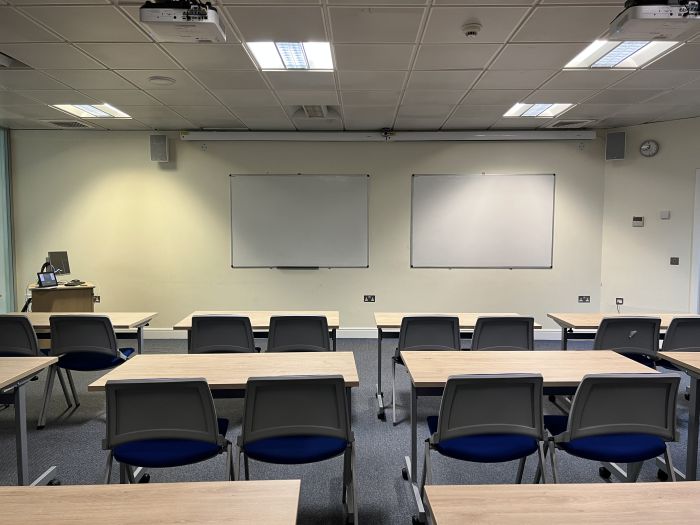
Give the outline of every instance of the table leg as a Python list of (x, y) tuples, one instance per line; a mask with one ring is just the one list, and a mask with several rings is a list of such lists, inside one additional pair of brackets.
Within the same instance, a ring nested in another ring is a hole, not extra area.
[(411, 431), (411, 456), (405, 458), (406, 466), (404, 472), (404, 477), (410, 483), (416, 505), (418, 512), (417, 517), (419, 522), (425, 523), (425, 509), (418, 484), (417, 475), (417, 392), (415, 387), (412, 382), (411, 387), (410, 415)]
[(562, 332), (561, 341), (562, 349), (567, 351), (568, 343), (568, 335), (567, 328), (562, 327), (561, 334)]
[(332, 351), (334, 351), (334, 353), (337, 349), (337, 332), (335, 328), (331, 330), (332, 347)]
[(382, 388), (382, 350), (383, 332), (381, 328), (378, 328), (377, 357), (377, 376), (376, 395), (378, 403), (378, 418), (383, 420), (385, 417), (385, 411)]
[(27, 439), (26, 418), (26, 399), (25, 386), (21, 384), (15, 387), (14, 392), (15, 426), (18, 485), (27, 485), (29, 476), (28, 465)]
[(698, 433), (700, 424), (699, 416), (700, 408), (698, 401), (698, 391), (700, 378), (694, 374), (691, 375), (689, 415), (687, 445), (686, 480), (696, 480), (697, 474)]
[(142, 353), (144, 346), (144, 326), (146, 325), (142, 325), (137, 328), (137, 353), (140, 354)]

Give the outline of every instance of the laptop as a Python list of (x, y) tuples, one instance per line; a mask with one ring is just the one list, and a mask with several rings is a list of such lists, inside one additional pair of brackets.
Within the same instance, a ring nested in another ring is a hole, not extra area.
[(41, 272), (37, 273), (38, 281), (38, 286), (42, 288), (53, 287), (57, 286), (58, 284), (55, 272)]

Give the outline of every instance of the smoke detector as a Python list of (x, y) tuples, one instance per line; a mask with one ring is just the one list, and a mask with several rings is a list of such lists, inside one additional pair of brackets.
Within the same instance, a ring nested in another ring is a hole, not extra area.
[(462, 27), (462, 31), (467, 38), (475, 38), (482, 29), (482, 24), (477, 21), (466, 22)]

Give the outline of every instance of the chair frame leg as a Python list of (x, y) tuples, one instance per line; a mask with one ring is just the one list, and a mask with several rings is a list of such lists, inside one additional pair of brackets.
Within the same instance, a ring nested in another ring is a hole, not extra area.
[(80, 401), (76, 390), (71, 371), (67, 369), (66, 368), (66, 373), (70, 387), (74, 402), (75, 402), (76, 406), (76, 407), (80, 406)]
[[(538, 470), (541, 474), (542, 484), (547, 484), (545, 462), (545, 446), (543, 442), (538, 442), (538, 458), (539, 462), (538, 466)], [(538, 482), (539, 480), (535, 481)]]
[(111, 482), (111, 478), (113, 462), (113, 453), (110, 449), (108, 456), (105, 470), (105, 474), (103, 479), (103, 483), (106, 484), (110, 484)]
[(235, 481), (235, 475), (233, 461), (233, 454), (232, 445), (229, 441), (226, 448), (226, 479), (229, 481)]
[(69, 409), (73, 406), (72, 398), (70, 396), (66, 382), (62, 372), (60, 368), (57, 368), (57, 375), (65, 398)]
[(524, 457), (519, 460), (518, 468), (516, 476), (516, 480), (515, 483), (521, 485), (526, 461), (526, 457)]
[(342, 502), (345, 508), (347, 519), (352, 515), (354, 525), (358, 523), (358, 514), (357, 495), (355, 477), (355, 453), (354, 444), (350, 442), (344, 454), (343, 479), (343, 487)]
[(54, 380), (57, 373), (57, 365), (54, 364), (49, 367), (47, 374), (44, 393), (44, 398), (39, 418), (37, 425), (37, 429), (41, 429), (45, 427), (46, 420), (46, 416), (47, 408), (49, 403), (53, 388)]
[(559, 480), (557, 479), (559, 478), (557, 469), (556, 460), (556, 446), (554, 442), (550, 440), (549, 444), (550, 452), (550, 458), (552, 471), (553, 483), (557, 484)]
[(397, 424), (396, 413), (396, 361), (392, 357), (392, 422), (395, 426)]
[(119, 464), (120, 476), (120, 484), (127, 484), (128, 482), (127, 465), (120, 462)]
[(423, 468), (421, 476), (420, 489), (420, 494), (421, 498), (424, 498), (425, 488), (425, 484), (432, 484), (432, 465), (430, 453), (430, 441), (426, 439), (425, 446)]
[(632, 483), (636, 482), (639, 476), (644, 462), (637, 462), (633, 463), (628, 463), (626, 473), (626, 482)]
[(244, 452), (243, 454), (244, 472), (244, 479), (246, 480), (250, 480), (249, 465), (249, 461), (247, 456)]
[(668, 443), (666, 443), (665, 451), (664, 454), (664, 458), (666, 462), (667, 470), (669, 477), (672, 482), (676, 482), (677, 478), (676, 473), (674, 468)]

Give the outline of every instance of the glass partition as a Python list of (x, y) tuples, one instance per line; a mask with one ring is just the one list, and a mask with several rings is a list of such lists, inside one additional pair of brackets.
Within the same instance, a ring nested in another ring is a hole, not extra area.
[(0, 314), (15, 310), (14, 276), (12, 242), (10, 180), (9, 159), (9, 131), (0, 127)]

